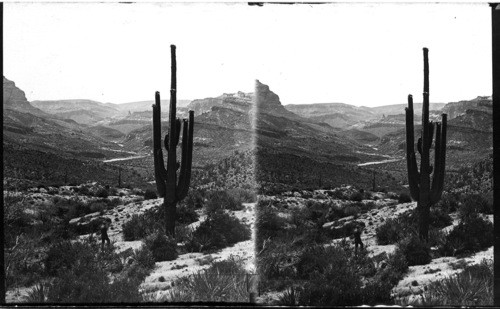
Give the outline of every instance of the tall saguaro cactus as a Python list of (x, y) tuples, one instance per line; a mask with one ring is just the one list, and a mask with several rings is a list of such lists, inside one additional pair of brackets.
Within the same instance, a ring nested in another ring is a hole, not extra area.
[[(421, 156), (420, 165), (420, 173), (418, 169), (414, 147), (413, 102), (412, 94), (408, 96), (408, 106), (405, 110), (406, 114), (406, 139), (407, 161), (408, 176), (410, 192), (412, 198), (417, 201), (417, 209), (419, 216), (419, 235), (422, 240), (427, 240), (428, 238), (430, 207), (438, 202), (443, 191), (445, 164), (447, 121), (447, 115), (442, 113), (442, 123), (429, 121), (429, 77), (428, 48), (423, 48), (424, 62), (424, 85), (422, 115), (422, 125), (421, 136), (418, 140), (417, 149)], [(435, 130), (434, 167), (430, 164), (430, 152), (433, 140)], [(432, 174), (432, 184), (431, 181), (431, 172)]]
[[(170, 99), (169, 122), (169, 128), (164, 140), (164, 146), (168, 155), (166, 168), (165, 169), (163, 155), (161, 147), (161, 108), (160, 93), (156, 91), (155, 98), (155, 103), (153, 106), (153, 142), (154, 168), (156, 184), (159, 197), (164, 197), (166, 235), (175, 236), (175, 228), (176, 208), (177, 202), (181, 201), (188, 193), (191, 175), (193, 143), (194, 111), (189, 111), (189, 119), (179, 120), (176, 116), (176, 49), (175, 45), (171, 45), (171, 80)], [(177, 161), (177, 156), (176, 149), (179, 142), (181, 128), (182, 126), (181, 165)], [(177, 176), (177, 171), (180, 166), (180, 170)]]

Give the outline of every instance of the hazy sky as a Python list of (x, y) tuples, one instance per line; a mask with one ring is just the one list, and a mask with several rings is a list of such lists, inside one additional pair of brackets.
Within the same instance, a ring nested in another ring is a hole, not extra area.
[(156, 4), (152, 3), (121, 4), (103, 3), (4, 3), (4, 75), (26, 92), (28, 100), (89, 99), (104, 102), (121, 103), (153, 99), (155, 90), (160, 90), (164, 99), (168, 98), (170, 79), (170, 44), (177, 44), (178, 80), (178, 99), (193, 99), (217, 96), (225, 92), (253, 92), (255, 78), (268, 85), (280, 96), (282, 104), (338, 102), (369, 106), (404, 103), (408, 94), (413, 93), (416, 103), (421, 101), (423, 72), (422, 47), (429, 47), (431, 102), (447, 102), (473, 98), (479, 95), (491, 95), (491, 14), (488, 4), (380, 4), (268, 5), (257, 7), (239, 3)]

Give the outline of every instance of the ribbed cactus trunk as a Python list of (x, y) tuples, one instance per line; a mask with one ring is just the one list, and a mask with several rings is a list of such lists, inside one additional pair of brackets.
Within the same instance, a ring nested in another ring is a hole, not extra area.
[[(428, 240), (430, 207), (439, 201), (443, 190), (445, 163), (446, 139), (447, 117), (446, 113), (442, 115), (442, 124), (429, 121), (429, 77), (428, 48), (423, 48), (424, 60), (424, 85), (422, 115), (422, 124), (421, 137), (418, 141), (417, 148), (421, 156), (419, 173), (414, 146), (413, 107), (413, 99), (411, 95), (408, 96), (408, 106), (406, 109), (406, 132), (407, 164), (409, 185), (411, 197), (417, 201), (417, 210), (419, 217), (419, 235), (422, 240)], [(434, 128), (435, 128), (436, 137), (434, 153), (435, 157), (434, 166), (430, 165), (430, 151), (432, 147)], [(431, 183), (431, 172), (433, 178)]]
[[(181, 120), (176, 118), (176, 59), (175, 46), (171, 44), (171, 83), (170, 96), (169, 127), (168, 134), (165, 136), (164, 143), (165, 148), (168, 154), (166, 169), (165, 170), (163, 155), (161, 148), (161, 104), (160, 93), (156, 91), (155, 98), (155, 103), (153, 106), (153, 148), (155, 171), (155, 178), (159, 197), (164, 197), (165, 217), (165, 229), (167, 235), (175, 237), (176, 204), (186, 196), (189, 188), (191, 173), (193, 142), (194, 112), (189, 110), (189, 120), (185, 119), (181, 122)], [(181, 127), (181, 123), (183, 132), (182, 137), (182, 149), (179, 179), (177, 179), (177, 171), (179, 167), (176, 150), (179, 142)]]

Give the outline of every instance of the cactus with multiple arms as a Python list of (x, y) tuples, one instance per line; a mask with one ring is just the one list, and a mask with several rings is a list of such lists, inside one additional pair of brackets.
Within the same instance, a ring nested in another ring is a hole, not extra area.
[[(175, 229), (176, 204), (180, 201), (187, 195), (190, 183), (191, 173), (193, 142), (194, 112), (189, 110), (189, 120), (186, 119), (182, 120), (176, 118), (176, 65), (175, 46), (171, 44), (171, 86), (170, 95), (169, 128), (168, 133), (165, 137), (164, 144), (168, 156), (166, 169), (165, 167), (161, 146), (161, 120), (160, 93), (156, 91), (155, 98), (155, 103), (153, 106), (153, 141), (154, 171), (158, 195), (164, 198), (166, 234), (175, 237)], [(182, 129), (182, 142), (181, 165), (177, 161), (176, 149), (179, 143), (181, 127)], [(177, 175), (177, 171), (180, 167), (179, 175)]]
[[(414, 146), (413, 107), (413, 100), (411, 95), (408, 96), (408, 107), (405, 109), (406, 113), (406, 139), (407, 161), (408, 176), (410, 192), (412, 198), (417, 201), (417, 209), (419, 216), (419, 235), (421, 239), (427, 240), (428, 238), (430, 207), (438, 202), (443, 191), (445, 164), (447, 122), (447, 115), (442, 113), (442, 123), (434, 123), (429, 120), (429, 80), (428, 49), (424, 47), (424, 86), (422, 116), (422, 136), (419, 138), (417, 148), (421, 156), (419, 173)], [(434, 153), (435, 157), (434, 162), (434, 168), (430, 163), (430, 151), (435, 130), (436, 136)], [(430, 179), (432, 174), (432, 185)]]

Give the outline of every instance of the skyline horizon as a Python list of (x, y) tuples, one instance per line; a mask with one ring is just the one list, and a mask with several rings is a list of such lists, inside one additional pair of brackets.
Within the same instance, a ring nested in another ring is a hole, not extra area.
[[(112, 104), (117, 105), (137, 103), (144, 102), (154, 102), (154, 99), (146, 99), (130, 101), (120, 102), (104, 102), (90, 98), (60, 98), (58, 99), (40, 99), (28, 100), (28, 102), (43, 101), (91, 101), (100, 103), (105, 104)], [(282, 102), (280, 97), (280, 101), (283, 106), (290, 105), (305, 105), (328, 104), (344, 104), (353, 106), (358, 107), (363, 107), (372, 108), (395, 105), (402, 105), (407, 104), (407, 102), (376, 105), (371, 106), (353, 103), (345, 102), (336, 102), (332, 101), (328, 102), (318, 102), (296, 103), (286, 103)], [(212, 97), (196, 98), (177, 98), (178, 101), (191, 101), (200, 100), (219, 97), (225, 94), (235, 94), (239, 92), (243, 92), (247, 94), (253, 93), (255, 91), (249, 92), (238, 90), (234, 92), (224, 92), (217, 96)], [(452, 101), (434, 102), (430, 102), (430, 104), (443, 104), (454, 103), (462, 101), (468, 101), (476, 99), (479, 97), (486, 97), (491, 98), (492, 95), (478, 95), (472, 98), (466, 98), (458, 100)], [(12, 81), (20, 89), (26, 94), (26, 91), (18, 86), (18, 84), (14, 81), (9, 79), (4, 75), (5, 79)], [(420, 104), (423, 102), (414, 96), (414, 104)], [(162, 100), (169, 100), (170, 97), (166, 98), (162, 98)], [(279, 98), (280, 94), (276, 93)], [(272, 88), (268, 85), (273, 92)]]
[[(58, 100), (69, 97), (80, 97), (102, 102), (138, 102), (157, 91), (168, 93), (170, 67), (169, 44), (177, 45), (178, 95), (189, 99), (206, 98), (239, 91), (252, 92), (255, 76), (266, 82), (285, 105), (315, 102), (339, 102), (359, 106), (377, 106), (399, 104), (412, 92), (418, 100), (422, 87), (422, 47), (429, 47), (431, 90), (431, 102), (453, 102), (491, 93), (491, 24), (490, 9), (487, 4), (465, 4), (333, 3), (318, 5), (309, 4), (249, 6), (243, 3), (136, 3), (132, 4), (108, 3), (4, 3), (4, 73), (26, 91), (28, 100)], [(93, 16), (91, 24), (87, 16)]]

